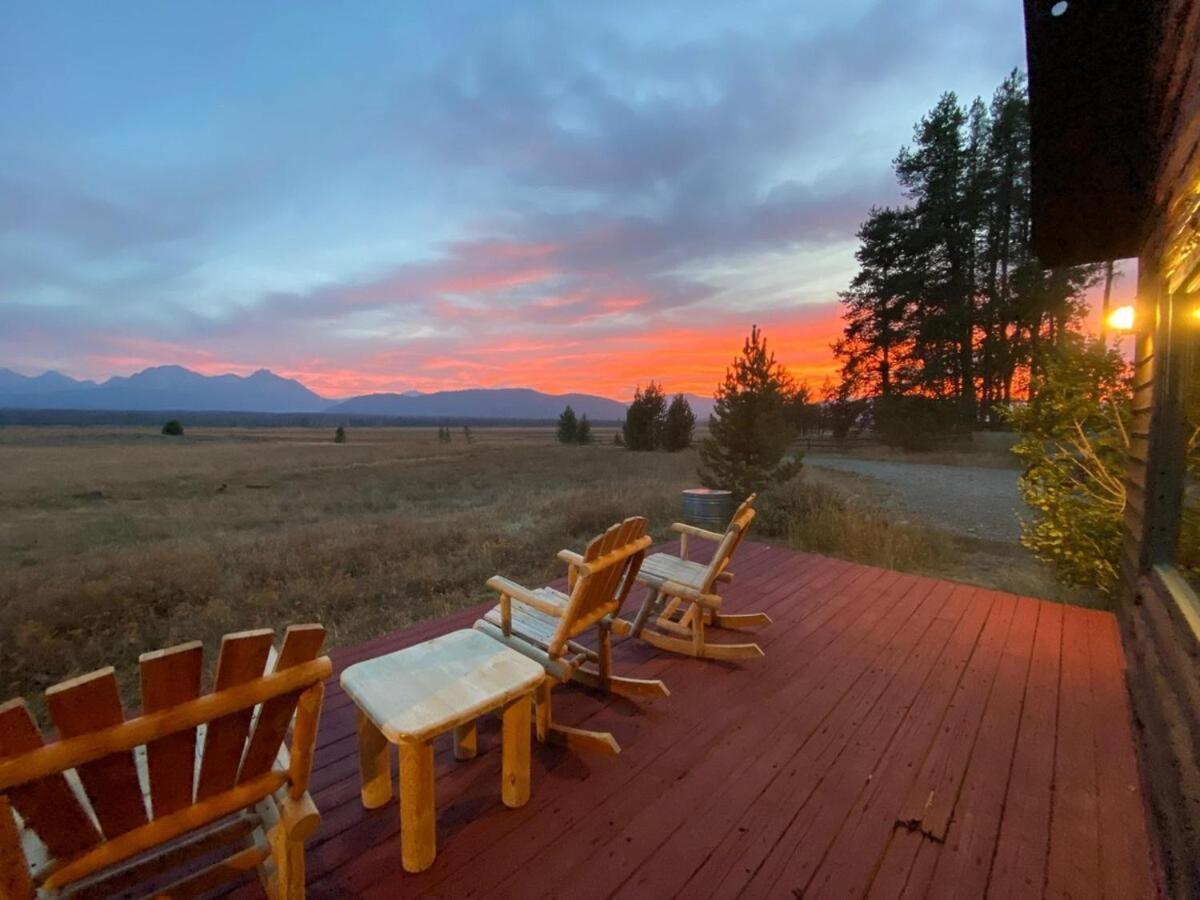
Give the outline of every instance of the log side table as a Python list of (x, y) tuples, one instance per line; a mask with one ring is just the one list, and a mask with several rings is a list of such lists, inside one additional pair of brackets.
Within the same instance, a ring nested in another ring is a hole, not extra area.
[(341, 685), (357, 705), (362, 802), (369, 810), (390, 802), (392, 789), (389, 743), (398, 745), (402, 865), (407, 872), (420, 872), (431, 866), (436, 855), (435, 773), (433, 739), (453, 729), (455, 759), (470, 759), (476, 754), (476, 719), (485, 713), (500, 710), (503, 718), (501, 796), (506, 807), (520, 807), (528, 800), (530, 787), (530, 742), (532, 693), (545, 677), (543, 666), (475, 630), (465, 629), (446, 634), (430, 641), (347, 667), (340, 676)]

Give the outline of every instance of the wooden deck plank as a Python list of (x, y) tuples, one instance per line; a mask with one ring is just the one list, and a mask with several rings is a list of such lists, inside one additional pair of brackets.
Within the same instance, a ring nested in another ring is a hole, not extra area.
[[(942, 615), (953, 589), (952, 585), (918, 580), (908, 593), (919, 605), (871, 659), (864, 659), (865, 668), (841, 697), (831, 697), (831, 709), (821, 709), (805, 699), (798, 709), (823, 718), (806, 734), (802, 733), (803, 718), (795, 715), (796, 705), (788, 700), (780, 711), (781, 722), (748, 757), (752, 763), (735, 765), (736, 777), (721, 779), (715, 771), (696, 813), (685, 817), (669, 831), (654, 852), (653, 865), (630, 865), (633, 875), (626, 873), (622, 890), (635, 896), (670, 896), (682, 889), (694, 873), (687, 860), (702, 856), (711, 872), (746, 863), (747, 853), (742, 844), (772, 832), (771, 819), (797, 809), (812, 789), (811, 772), (828, 770), (832, 760), (844, 751), (863, 722), (868, 720), (894, 680), (904, 677), (904, 666), (920, 666), (923, 658), (934, 659), (957, 620)], [(875, 631), (881, 639), (890, 629), (885, 621)], [(631, 843), (616, 845), (619, 851), (639, 843), (636, 837)], [(870, 646), (871, 635), (867, 635), (863, 647)], [(599, 868), (607, 872), (608, 859)], [(790, 705), (793, 719), (787, 719)]]
[[(940, 803), (931, 803), (922, 824), (928, 824), (932, 816), (939, 827), (944, 816), (944, 844), (925, 827), (915, 829), (918, 841), (895, 835), (872, 885), (871, 897), (927, 896), (982, 896), (986, 889), (1016, 742), (1041, 604), (1029, 598), (1020, 598), (995, 678), (973, 744), (960, 757), (962, 772), (953, 772), (941, 783), (962, 785), (948, 804), (951, 795), (943, 789)], [(942, 737), (967, 743), (968, 729), (957, 723)]]
[[(1093, 890), (1138, 897), (1155, 884), (1136, 769), (1119, 649), (1113, 617), (747, 542), (735, 558), (736, 581), (722, 589), (728, 610), (767, 610), (775, 623), (755, 634), (767, 657), (738, 664), (673, 657), (633, 640), (614, 644), (614, 666), (623, 675), (665, 679), (673, 695), (641, 704), (572, 686), (556, 695), (556, 717), (566, 723), (615, 732), (622, 755), (605, 759), (534, 745), (531, 800), (513, 811), (500, 804), (500, 724), (491, 717), (480, 723), (476, 760), (455, 762), (449, 737), (436, 743), (439, 854), (431, 870), (414, 876), (400, 870), (396, 806), (366, 812), (359, 801), (353, 706), (336, 683), (336, 672), (352, 663), (473, 624), (491, 602), (335, 652), (312, 783), (323, 825), (307, 846), (309, 897), (619, 896), (624, 897), (789, 896), (796, 887), (811, 895), (886, 895), (1025, 896), (1041, 894), (1054, 855), (1057, 886), (1083, 897)], [(1076, 823), (1074, 799), (1055, 796), (1074, 747), (1057, 746), (1061, 715), (1091, 749), (1091, 825)], [(930, 807), (949, 822), (945, 844), (894, 825), (918, 775), (931, 776), (946, 804)], [(1079, 878), (1061, 859), (1069, 846), (1096, 860), (1092, 878)], [(237, 887), (237, 896), (260, 897), (257, 884)], [(967, 734), (967, 749), (944, 745)], [(634, 595), (624, 613), (631, 615), (641, 598)], [(1096, 827), (1115, 818), (1120, 828)]]
[(1154, 895), (1153, 863), (1145, 827), (1108, 827), (1106, 823), (1134, 822), (1145, 819), (1146, 809), (1137, 768), (1124, 675), (1124, 662), (1117, 625), (1113, 617), (1090, 610), (1088, 616), (1091, 685), (1094, 703), (1099, 799), (1101, 886), (1105, 897), (1146, 898)]
[(1058, 897), (1069, 896), (1100, 897), (1100, 846), (1094, 712), (1091, 688), (1088, 617), (1083, 609), (1067, 606), (1064, 610), (1059, 710), (1046, 892), (1047, 896)]
[(1026, 897), (1039, 892), (1044, 884), (1049, 838), (1059, 694), (1063, 607), (1056, 604), (1041, 605), (1015, 751), (1004, 802), (999, 834), (994, 853), (988, 887), (989, 897), (1002, 898)]
[[(714, 797), (719, 785), (740, 786), (750, 794), (741, 798), (743, 806), (768, 787), (782, 768), (796, 766), (789, 760), (804, 748), (829, 717), (848, 704), (845, 697), (873, 666), (892, 667), (897, 660), (879, 658), (911, 647), (936, 610), (918, 619), (914, 627), (908, 628), (920, 608), (941, 603), (925, 604), (937, 583), (910, 577), (891, 583), (879, 599), (889, 599), (898, 593), (894, 602), (869, 604), (868, 615), (858, 620), (851, 634), (828, 648), (798, 676), (785, 676), (785, 682), (806, 700), (797, 705), (785, 691), (773, 690), (762, 697), (760, 708), (770, 724), (762, 729), (724, 728), (712, 735), (712, 743), (700, 763), (684, 770), (671, 784), (671, 803), (668, 811), (641, 804), (632, 808), (627, 825), (580, 862), (595, 873), (583, 884), (570, 885), (571, 870), (565, 870), (563, 878), (546, 880), (552, 891), (571, 892), (578, 897), (603, 897), (614, 891), (678, 829), (700, 819), (711, 832), (718, 812), (730, 812), (730, 795)], [(630, 892), (661, 897), (669, 892), (661, 888), (629, 887)], [(666, 867), (658, 857), (650, 869), (661, 873)], [(697, 837), (685, 838), (696, 852)]]
[(876, 767), (861, 782), (847, 784), (841, 811), (845, 819), (836, 823), (833, 830), (796, 848), (781, 846), (770, 866), (764, 866), (755, 883), (775, 891), (799, 889), (858, 896), (864, 892), (894, 828), (896, 811), (910, 789), (929, 748), (941, 730), (946, 714), (969, 672), (985, 673), (998, 662), (1017, 601), (1010, 596), (981, 592), (973, 599), (987, 603), (986, 618), (976, 640), (961, 650), (944, 676), (928, 684), (914, 705), (922, 707), (922, 713), (909, 719)]

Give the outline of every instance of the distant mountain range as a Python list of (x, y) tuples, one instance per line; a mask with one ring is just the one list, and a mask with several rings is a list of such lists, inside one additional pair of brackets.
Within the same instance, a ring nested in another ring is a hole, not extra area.
[[(264, 369), (245, 377), (231, 374), (207, 376), (176, 365), (149, 368), (130, 376), (115, 376), (101, 383), (76, 380), (51, 370), (33, 378), (0, 367), (0, 408), (23, 409), (154, 411), (207, 411), (277, 413), (316, 413), (413, 418), (548, 420), (556, 418), (566, 405), (596, 421), (614, 421), (624, 419), (626, 404), (604, 397), (578, 393), (554, 395), (523, 388), (475, 389), (436, 392), (376, 393), (338, 401), (321, 397), (296, 380), (282, 377)], [(699, 421), (706, 420), (714, 404), (710, 398), (687, 395)]]

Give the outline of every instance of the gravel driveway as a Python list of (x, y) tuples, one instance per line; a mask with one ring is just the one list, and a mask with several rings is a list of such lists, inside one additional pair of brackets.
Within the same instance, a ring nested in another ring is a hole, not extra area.
[(993, 540), (1017, 541), (1020, 532), (1016, 512), (1023, 507), (1017, 488), (1019, 474), (1016, 470), (879, 461), (839, 457), (805, 456), (804, 465), (857, 473), (876, 479), (892, 490), (901, 509), (933, 525)]

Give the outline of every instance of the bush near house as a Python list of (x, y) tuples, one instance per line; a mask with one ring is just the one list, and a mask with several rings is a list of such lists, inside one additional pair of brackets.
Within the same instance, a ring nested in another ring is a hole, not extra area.
[(1027, 467), (1019, 482), (1021, 496), (1034, 514), (1022, 520), (1022, 544), (1053, 566), (1059, 579), (1067, 584), (1093, 588), (1107, 596), (1116, 587), (1126, 499), (1124, 477), (1129, 444), (1130, 387), (1126, 365), (1118, 353), (1097, 342), (1071, 336), (1048, 355), (1030, 403), (1010, 409), (1006, 416), (1021, 436), (1013, 451)]

